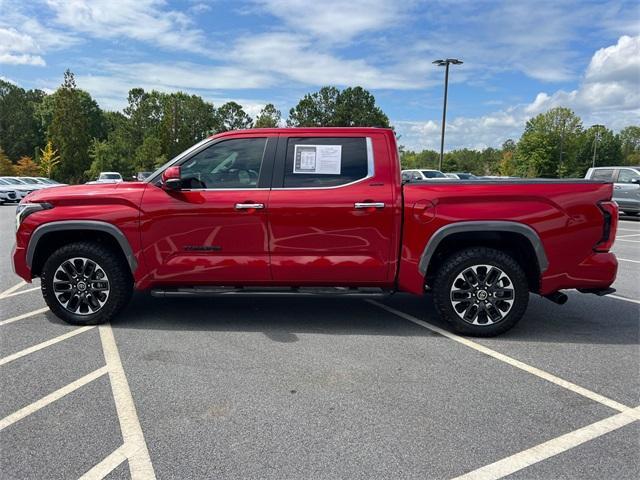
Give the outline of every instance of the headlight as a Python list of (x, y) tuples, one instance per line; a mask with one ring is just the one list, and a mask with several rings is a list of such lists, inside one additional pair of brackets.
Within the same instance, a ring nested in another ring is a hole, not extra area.
[(18, 229), (23, 220), (29, 215), (38, 211), (45, 210), (53, 208), (51, 204), (44, 202), (40, 203), (20, 203), (16, 210), (16, 229)]

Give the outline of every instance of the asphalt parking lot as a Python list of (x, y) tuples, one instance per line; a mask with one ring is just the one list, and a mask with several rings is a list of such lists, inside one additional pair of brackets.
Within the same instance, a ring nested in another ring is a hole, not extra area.
[(10, 251), (13, 240), (13, 206), (0, 206), (0, 478), (7, 479), (104, 478), (262, 478), (285, 479), (318, 478), (463, 478), (636, 479), (640, 472), (640, 223), (631, 219), (621, 220), (615, 249), (620, 261), (616, 295), (602, 298), (568, 291), (570, 301), (562, 307), (533, 295), (527, 315), (514, 330), (494, 339), (460, 338), (436, 319), (431, 299), (400, 295), (379, 300), (275, 297), (156, 300), (140, 293), (113, 325), (80, 328), (63, 324), (47, 310), (36, 285), (23, 284), (11, 271)]

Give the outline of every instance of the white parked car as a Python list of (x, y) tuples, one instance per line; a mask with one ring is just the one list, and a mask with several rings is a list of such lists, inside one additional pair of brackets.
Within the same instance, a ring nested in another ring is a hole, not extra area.
[(16, 202), (19, 202), (22, 197), (11, 186), (0, 184), (0, 204)]
[(123, 178), (120, 173), (116, 172), (101, 172), (97, 180), (93, 181), (87, 182), (87, 184), (92, 184), (113, 183), (118, 183), (123, 182)]
[(601, 167), (589, 168), (585, 176), (586, 179), (597, 180), (609, 182), (613, 182), (614, 186), (613, 195), (613, 199), (619, 206), (620, 212), (629, 215), (640, 215), (640, 166), (611, 166), (609, 167)]
[(424, 169), (411, 169), (409, 170), (402, 170), (401, 174), (403, 181), (420, 181), (427, 180), (431, 181), (450, 180), (445, 174), (438, 170)]
[(9, 186), (13, 190), (19, 195), (21, 200), (23, 198), (33, 191), (38, 190), (39, 188), (21, 181), (13, 177), (0, 177), (0, 185)]

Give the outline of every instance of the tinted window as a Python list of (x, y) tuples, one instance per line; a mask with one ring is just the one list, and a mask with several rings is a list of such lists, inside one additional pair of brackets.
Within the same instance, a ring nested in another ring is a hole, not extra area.
[(344, 185), (365, 178), (368, 174), (368, 163), (366, 139), (362, 137), (358, 138), (312, 138), (288, 138), (285, 163), (284, 188), (325, 187)]
[(183, 188), (192, 189), (215, 188), (256, 188), (266, 142), (266, 138), (248, 138), (246, 139), (235, 139), (219, 142), (196, 154), (181, 165), (181, 173)]
[(402, 172), (402, 179), (403, 181), (407, 181), (411, 180), (411, 176), (410, 172)]
[(425, 177), (428, 178), (447, 178), (442, 172), (436, 171), (427, 170), (423, 170), (422, 172)]
[(620, 183), (632, 183), (633, 180), (637, 181), (640, 180), (640, 174), (632, 170), (628, 169), (623, 169), (619, 171), (618, 179), (617, 182)]
[(613, 169), (597, 169), (599, 170), (594, 170), (591, 179), (595, 180), (612, 181), (613, 173)]

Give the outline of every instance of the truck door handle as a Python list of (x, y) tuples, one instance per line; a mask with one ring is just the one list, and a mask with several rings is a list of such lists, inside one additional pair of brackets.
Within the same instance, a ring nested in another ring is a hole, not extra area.
[(260, 203), (236, 203), (235, 205), (235, 209), (239, 210), (260, 209), (264, 209), (264, 204)]
[(385, 207), (385, 203), (381, 202), (356, 202), (353, 206), (357, 209), (365, 209), (372, 208), (381, 209)]

